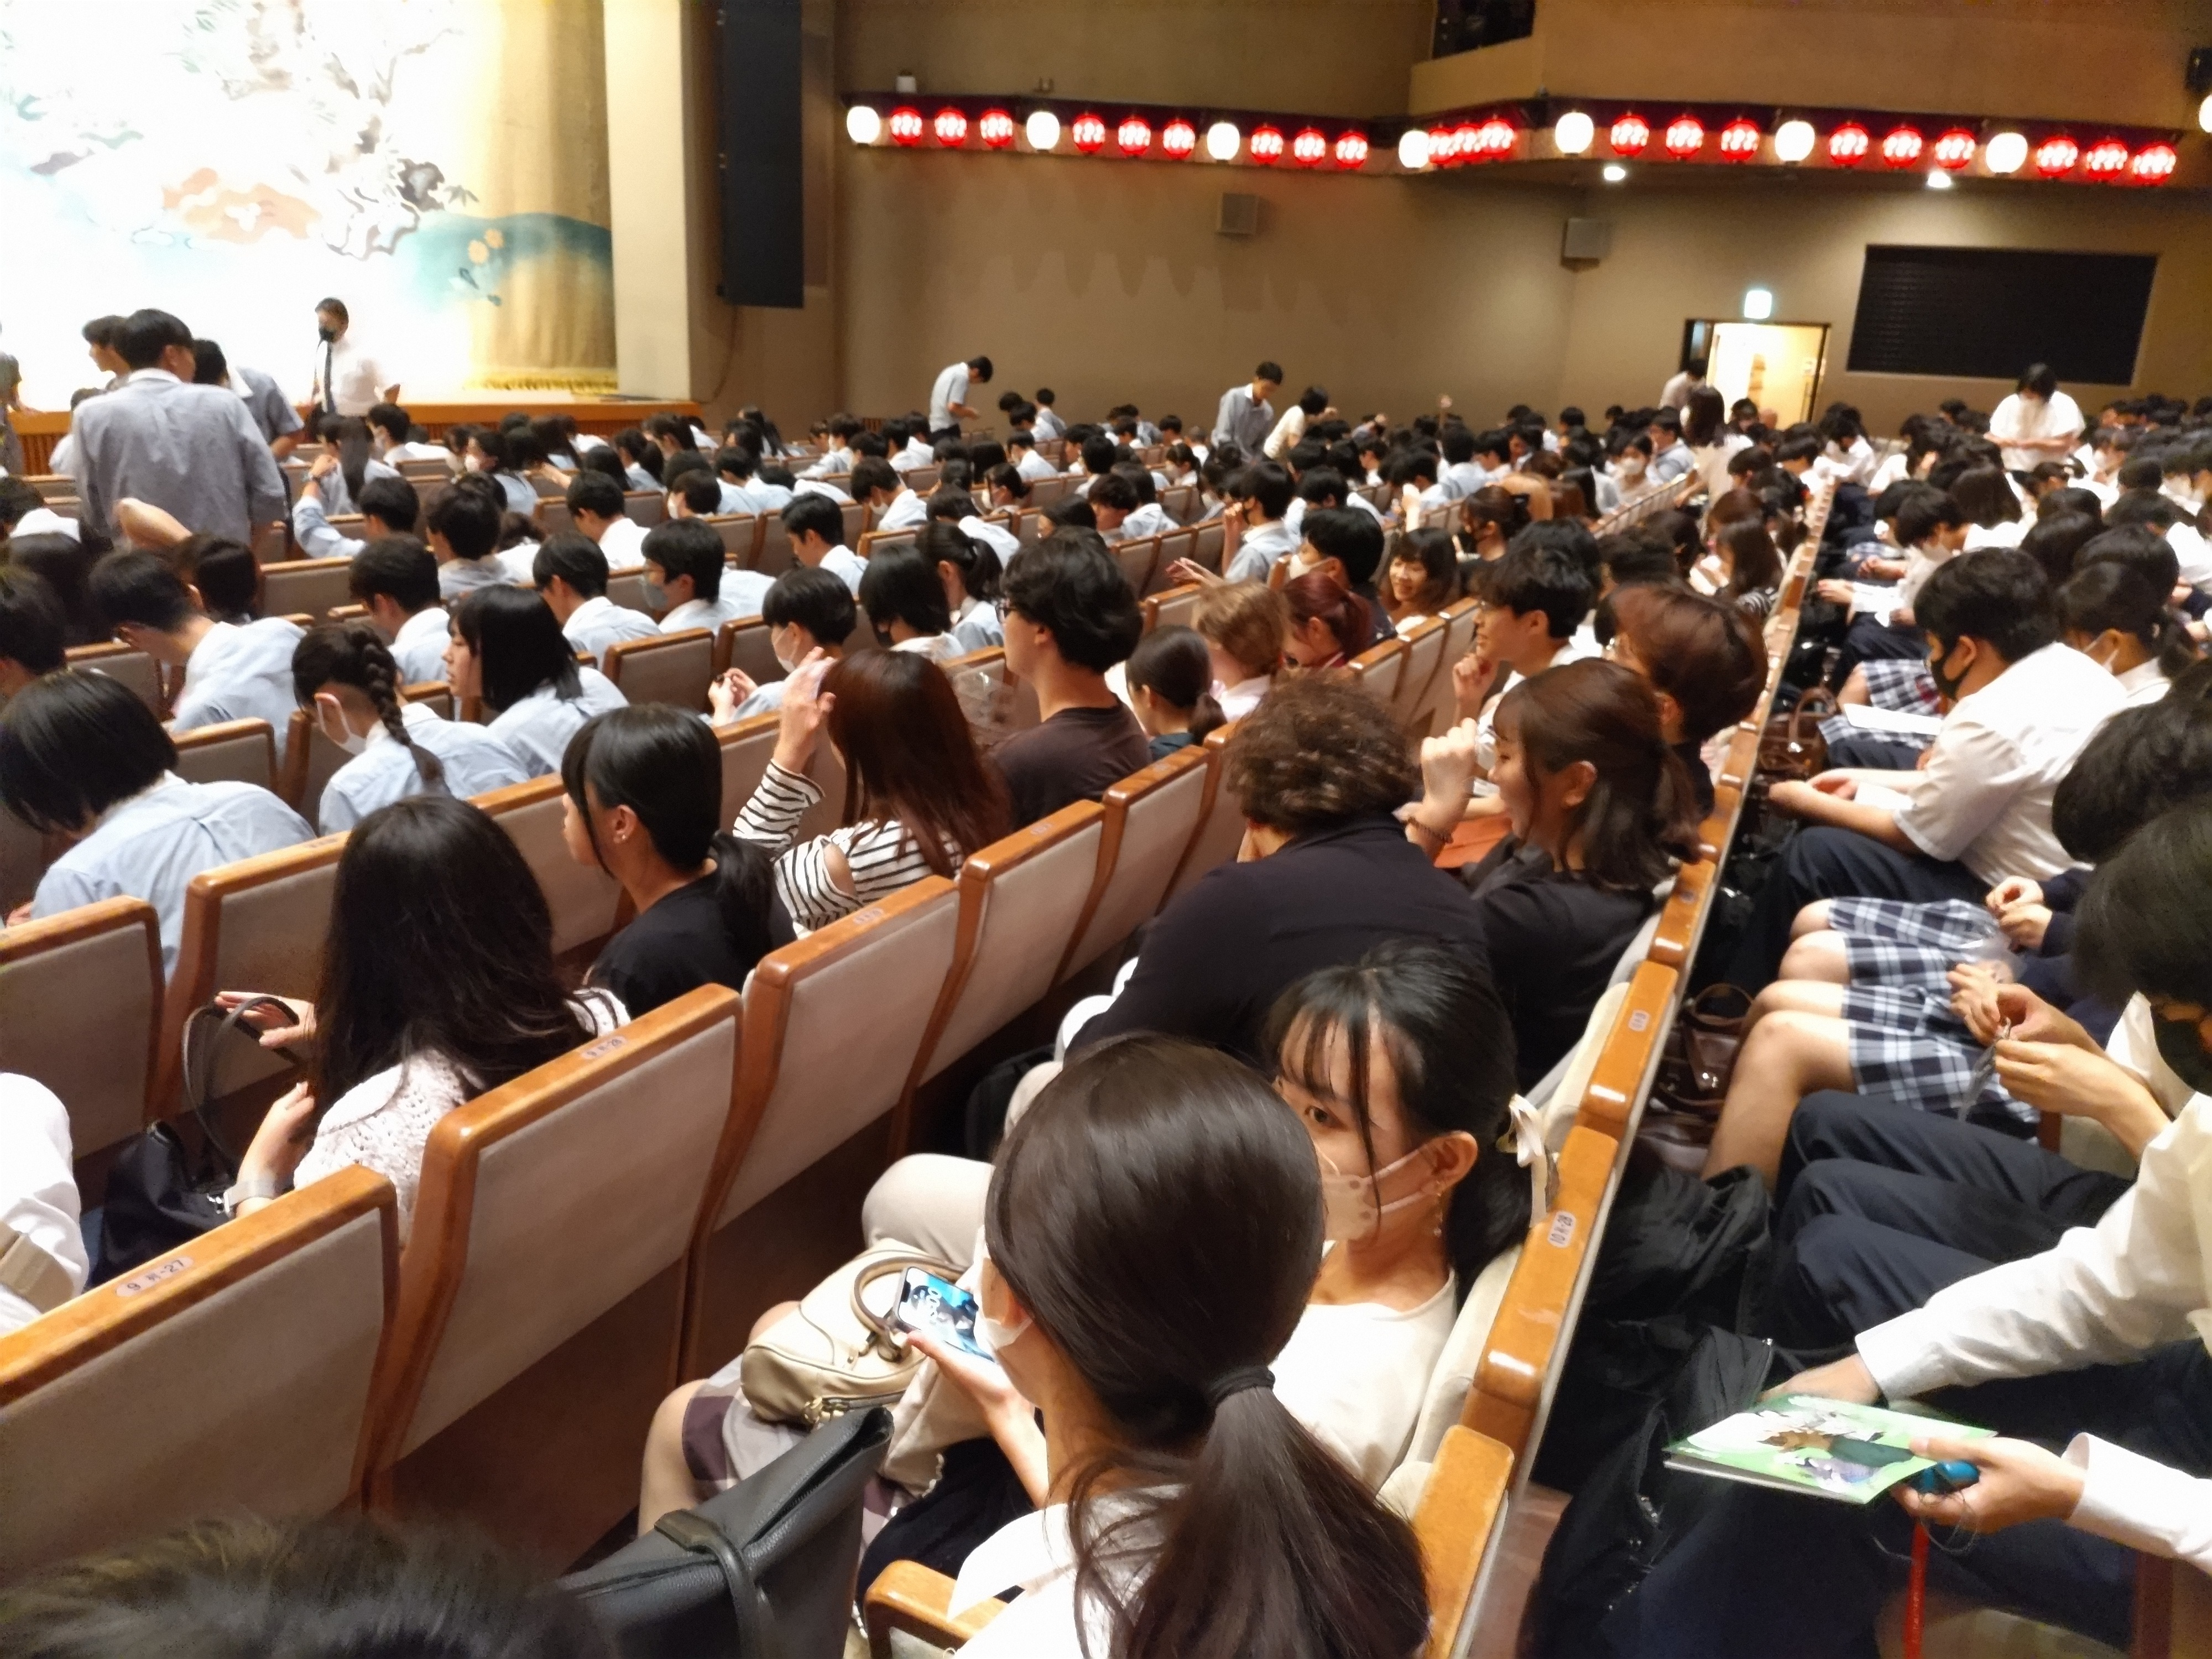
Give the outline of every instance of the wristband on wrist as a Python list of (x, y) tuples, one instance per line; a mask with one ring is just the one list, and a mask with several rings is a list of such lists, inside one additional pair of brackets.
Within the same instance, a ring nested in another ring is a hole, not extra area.
[(219, 1201), (226, 1217), (234, 1217), (244, 1202), (258, 1200), (272, 1200), (282, 1194), (283, 1187), (274, 1177), (242, 1177), (222, 1193)]

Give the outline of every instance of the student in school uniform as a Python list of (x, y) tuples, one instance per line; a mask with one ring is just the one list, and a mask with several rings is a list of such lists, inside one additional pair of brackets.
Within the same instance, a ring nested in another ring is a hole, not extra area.
[(423, 522), (428, 544), (438, 560), (440, 595), (449, 604), (486, 586), (510, 585), (510, 574), (499, 556), (505, 510), (504, 499), (494, 485), (471, 477), (458, 481), (429, 503)]
[(1145, 533), (1127, 528), (1126, 522), (1134, 515), (1140, 505), (1136, 487), (1126, 473), (1117, 469), (1088, 481), (1091, 486), (1085, 497), (1092, 509), (1099, 534), (1109, 545)]
[[(191, 343), (194, 360), (193, 384), (216, 386), (233, 392), (242, 400), (276, 458), (282, 460), (299, 445), (304, 424), (274, 377), (259, 369), (230, 364), (218, 342), (196, 337)], [(4, 419), (7, 398), (0, 396), (0, 419)]]
[(1653, 484), (1666, 485), (1695, 470), (1697, 465), (1695, 454), (1683, 441), (1680, 416), (1672, 409), (1661, 409), (1651, 421), (1648, 433), (1654, 448), (1647, 476)]
[(896, 650), (911, 652), (942, 663), (963, 653), (963, 647), (951, 631), (951, 617), (943, 581), (929, 559), (920, 549), (893, 548), (872, 559), (861, 585), (860, 605), (876, 635)]
[(1249, 384), (1235, 386), (1222, 394), (1211, 435), (1215, 443), (1234, 443), (1247, 457), (1257, 459), (1275, 423), (1275, 412), (1270, 400), (1281, 386), (1284, 373), (1279, 365), (1268, 360), (1259, 364)]
[(2116, 676), (2130, 708), (2161, 701), (2175, 679), (2199, 659), (2182, 616), (2172, 609), (2167, 596), (2136, 569), (2118, 561), (2106, 561), (2082, 567), (2058, 590), (2056, 597), (2063, 641)]
[(62, 669), (66, 664), (66, 617), (51, 583), (26, 567), (0, 564), (0, 713), (4, 713), (8, 701), (41, 675)]
[(464, 799), (526, 781), (529, 775), (514, 754), (481, 725), (445, 720), (426, 704), (406, 702), (393, 658), (371, 625), (359, 621), (319, 626), (302, 638), (293, 659), (293, 679), (299, 706), (310, 710), (321, 734), (353, 757), (330, 778), (316, 811), (319, 834), (347, 831), (376, 809), (410, 794), (441, 792)]
[(93, 602), (117, 638), (166, 665), (185, 671), (169, 725), (176, 732), (239, 719), (266, 719), (275, 730), (277, 758), (283, 759), (292, 702), (289, 689), (289, 661), (303, 630), (283, 617), (271, 617), (241, 624), (212, 620), (200, 605), (198, 590), (187, 586), (167, 562), (149, 552), (111, 553), (94, 566), (88, 582)]
[[(965, 537), (990, 549), (1001, 566), (1018, 551), (1022, 543), (1012, 531), (981, 518), (975, 496), (957, 489), (941, 488), (930, 498), (928, 516), (931, 521), (955, 524)], [(992, 469), (987, 480), (994, 509), (1020, 507), (1020, 497), (1013, 493), (1017, 489), (1026, 491), (1026, 484), (1003, 465)]]
[[(1916, 603), (1917, 623), (1929, 641), (1929, 665), (1951, 709), (1918, 771), (1832, 771), (1808, 782), (1783, 781), (1769, 791), (1770, 809), (1805, 821), (1760, 896), (1729, 979), (1753, 989), (1772, 981), (1799, 910), (1817, 899), (1849, 896), (1978, 902), (1991, 886), (2010, 876), (2046, 880), (2071, 862), (2050, 829), (2051, 796), (2095, 729), (2126, 700), (2113, 676), (2059, 641), (2059, 619), (2045, 574), (2032, 556), (2019, 549), (1992, 549), (1951, 559), (1930, 574)], [(1905, 798), (1896, 805), (1857, 799), (1876, 787)]]
[[(420, 499), (413, 483), (395, 472), (366, 481), (356, 502), (363, 520), (360, 538), (345, 536), (329, 523), (319, 473), (313, 471), (302, 483), (293, 509), (293, 533), (305, 556), (311, 558), (355, 557), (368, 542), (387, 536), (415, 534), (421, 514)], [(322, 468), (330, 457), (317, 460), (316, 468)]]
[(1289, 471), (1273, 461), (1261, 461), (1246, 465), (1228, 484), (1232, 504), (1224, 516), (1236, 541), (1224, 574), (1230, 581), (1251, 580), (1265, 582), (1277, 562), (1296, 550), (1298, 539), (1282, 521), (1294, 496), (1294, 486)]
[(1059, 469), (1034, 448), (1035, 437), (1018, 430), (1010, 434), (1006, 446), (1010, 461), (1024, 478), (1033, 481), (1060, 476)]
[(538, 495), (527, 479), (519, 474), (514, 458), (514, 438), (494, 428), (480, 428), (471, 434), (464, 458), (465, 467), (471, 474), (489, 480), (501, 490), (506, 509), (527, 516), (534, 514)]
[(1492, 471), (1477, 459), (1477, 435), (1462, 423), (1455, 421), (1447, 424), (1438, 438), (1443, 465), (1437, 481), (1448, 500), (1463, 499), (1492, 481)]
[[(856, 628), (859, 612), (854, 599), (842, 580), (829, 571), (801, 566), (778, 575), (762, 601), (762, 617), (768, 628), (770, 649), (787, 676), (811, 655), (833, 661), (844, 656), (844, 643)], [(756, 684), (742, 671), (732, 667), (711, 684), (708, 692), (713, 724), (725, 725), (781, 708), (787, 678)]]
[(1033, 424), (1036, 438), (1042, 441), (1056, 441), (1066, 436), (1066, 424), (1055, 410), (1055, 394), (1050, 387), (1040, 387), (1034, 395), (1033, 400), (1036, 411)]
[(994, 368), (988, 356), (980, 356), (946, 366), (936, 377), (931, 391), (926, 435), (933, 440), (940, 435), (958, 436), (961, 421), (978, 418), (976, 410), (967, 404), (972, 384), (988, 384)]
[(614, 480), (594, 470), (580, 471), (567, 489), (565, 499), (574, 529), (597, 544), (610, 571), (636, 568), (644, 562), (641, 548), (645, 530), (628, 515), (623, 489)]
[(9, 920), (38, 920), (114, 896), (143, 898), (157, 912), (164, 975), (174, 969), (189, 884), (204, 870), (306, 842), (313, 831), (269, 790), (240, 782), (188, 783), (175, 775), (176, 750), (169, 736), (140, 698), (116, 680), (98, 674), (67, 671), (46, 676), (13, 696), (0, 726), (0, 803), (35, 830), (69, 838), (70, 845), (42, 876), (32, 900)]
[(548, 538), (533, 554), (532, 574), (540, 597), (560, 624), (564, 635), (574, 650), (587, 653), (603, 671), (608, 649), (620, 641), (658, 637), (661, 630), (652, 616), (612, 602), (606, 595), (610, 573), (603, 552), (580, 532), (568, 532)]
[(556, 619), (537, 593), (523, 589), (501, 586), (472, 592), (455, 608), (447, 656), (447, 680), (459, 705), (477, 697), (493, 717), (488, 729), (520, 760), (531, 777), (556, 772), (568, 738), (592, 715), (628, 704), (621, 691), (595, 668), (579, 665)]
[(851, 438), (863, 428), (860, 422), (850, 415), (842, 412), (830, 416), (827, 422), (827, 441), (821, 456), (799, 473), (801, 482), (848, 474), (855, 457), (849, 446)]
[(368, 619), (390, 647), (404, 684), (422, 684), (442, 680), (448, 629), (447, 614), (441, 604), (437, 561), (422, 542), (413, 536), (386, 538), (368, 544), (354, 559), (348, 574), (351, 599), (363, 606)]
[(601, 949), (586, 982), (611, 993), (633, 1016), (647, 1013), (704, 984), (719, 984), (738, 991), (763, 956), (794, 940), (795, 930), (775, 891), (773, 866), (764, 852), (720, 827), (720, 753), (710, 730), (690, 714), (667, 705), (648, 704), (614, 710), (587, 721), (570, 741), (561, 770), (567, 793), (562, 835), (571, 857), (613, 876), (629, 899), (634, 918)]
[(760, 615), (762, 602), (773, 580), (757, 572), (728, 568), (718, 531), (696, 520), (683, 520), (655, 526), (645, 537), (644, 546), (648, 603), (663, 603), (659, 625), (664, 635), (701, 627), (716, 634), (724, 623)]
[(856, 599), (866, 563), (843, 544), (844, 520), (836, 503), (816, 495), (799, 495), (783, 510), (782, 521), (793, 556), (801, 565), (828, 570), (843, 581)]
[(915, 527), (927, 517), (927, 501), (896, 473), (889, 483), (884, 481), (875, 465), (865, 459), (856, 465), (853, 478), (855, 498), (865, 501), (876, 510), (874, 529), (893, 531)]
[(2057, 374), (2046, 363), (2031, 365), (2020, 377), (2014, 392), (2001, 401), (1990, 417), (1988, 437), (1998, 445), (2004, 466), (2015, 472), (2026, 473), (2044, 459), (2063, 459), (2076, 447), (2086, 425), (2076, 401), (2058, 388)]
[[(919, 534), (915, 549), (934, 570), (944, 590), (951, 634), (961, 654), (1004, 645), (1004, 627), (995, 604), (1004, 567), (995, 543), (982, 543), (967, 526), (981, 522), (969, 518), (956, 521), (934, 517)], [(1020, 551), (1018, 541), (1006, 557)]]
[(1481, 567), (1481, 610), (1474, 650), (1451, 668), (1458, 719), (1475, 720), (1477, 769), (1485, 779), (1496, 763), (1495, 720), (1502, 697), (1521, 682), (1578, 659), (1586, 653), (1575, 637), (1595, 599), (1595, 586), (1588, 568), (1566, 550), (1523, 532), (1498, 561)]
[(26, 1075), (0, 1073), (0, 1237), (9, 1237), (8, 1272), (0, 1283), (0, 1335), (16, 1330), (81, 1293), (91, 1268), (81, 1222), (81, 1198), (73, 1174), (71, 1135), (67, 1108), (49, 1089)]
[(452, 467), (457, 459), (447, 447), (414, 437), (416, 429), (404, 408), (385, 401), (374, 405), (364, 416), (371, 428), (371, 441), (378, 459), (396, 467), (406, 460), (435, 460)]
[(1766, 659), (1757, 629), (1749, 616), (1724, 600), (1708, 598), (1667, 583), (1638, 581), (1616, 587), (1607, 599), (1614, 631), (1606, 655), (1650, 681), (1656, 700), (1662, 739), (1685, 762), (1701, 818), (1712, 811), (1714, 781), (1703, 751), (1706, 741), (1747, 716), (1756, 706), (1766, 678)]
[(1387, 538), (1380, 523), (1369, 514), (1342, 507), (1312, 510), (1304, 516), (1299, 548), (1283, 568), (1290, 578), (1319, 570), (1332, 576), (1367, 607), (1370, 635), (1359, 650), (1396, 636), (1396, 630), (1375, 584)]

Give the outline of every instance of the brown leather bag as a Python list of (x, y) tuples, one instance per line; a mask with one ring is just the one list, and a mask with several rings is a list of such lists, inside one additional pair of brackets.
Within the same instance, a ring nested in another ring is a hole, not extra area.
[[(1682, 1006), (1668, 1032), (1658, 1069), (1638, 1123), (1638, 1141), (1667, 1164), (1692, 1175), (1701, 1174), (1715, 1125), (1722, 1111), (1750, 1003), (1750, 994), (1735, 986), (1721, 982), (1706, 988)], [(1721, 1012), (1731, 1001), (1741, 1004), (1739, 1012)]]
[(1771, 713), (1761, 738), (1759, 754), (1759, 771), (1768, 779), (1807, 780), (1826, 769), (1826, 747), (1817, 722), (1838, 712), (1835, 697), (1825, 687), (1814, 686), (1802, 692), (1793, 709)]

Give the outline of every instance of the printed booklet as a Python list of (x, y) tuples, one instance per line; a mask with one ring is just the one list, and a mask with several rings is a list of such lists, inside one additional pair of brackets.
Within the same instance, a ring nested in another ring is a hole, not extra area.
[(1784, 1395), (1759, 1404), (1668, 1446), (1668, 1468), (1863, 1504), (1930, 1466), (1933, 1460), (1911, 1454), (1911, 1439), (1933, 1434), (1958, 1438), (1985, 1437), (1994, 1431), (1928, 1416), (1808, 1396)]

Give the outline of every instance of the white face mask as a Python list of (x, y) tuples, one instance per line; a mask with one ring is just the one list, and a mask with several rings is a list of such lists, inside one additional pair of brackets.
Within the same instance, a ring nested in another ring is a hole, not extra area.
[(1369, 1238), (1378, 1230), (1384, 1217), (1413, 1206), (1433, 1202), (1442, 1188), (1431, 1178), (1402, 1198), (1382, 1201), (1379, 1185), (1388, 1176), (1422, 1159), (1425, 1147), (1418, 1146), (1380, 1170), (1364, 1176), (1349, 1174), (1339, 1169), (1325, 1154), (1317, 1154), (1321, 1164), (1326, 1239), (1351, 1242)]
[(464, 456), (464, 466), (465, 471), (473, 473), (481, 470), (482, 458), (476, 454), (471, 453)]
[[(994, 1355), (1002, 1352), (1025, 1334), (1034, 1322), (1025, 1311), (1018, 1323), (999, 1321), (982, 1310), (979, 1294), (975, 1330), (979, 1337)], [(990, 1260), (988, 1249), (979, 1243), (979, 1263)]]
[(368, 743), (366, 735), (354, 732), (342, 718), (333, 721), (325, 708), (318, 709), (318, 725), (324, 736), (349, 756), (356, 756), (365, 751)]

